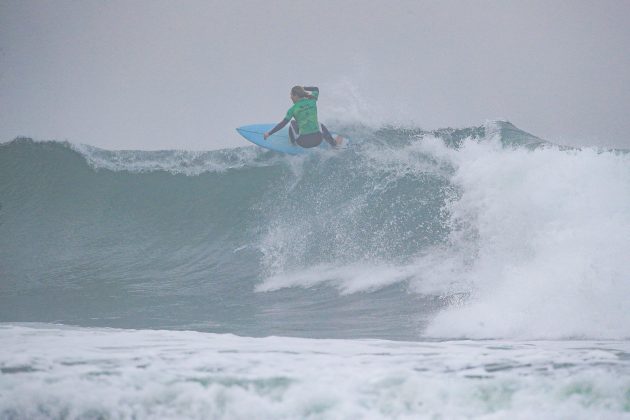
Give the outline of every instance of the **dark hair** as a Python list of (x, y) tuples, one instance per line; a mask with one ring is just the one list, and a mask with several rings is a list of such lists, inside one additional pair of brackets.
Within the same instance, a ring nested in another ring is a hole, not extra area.
[(291, 90), (291, 94), (298, 97), (302, 98), (307, 96), (307, 93), (302, 86), (294, 86)]

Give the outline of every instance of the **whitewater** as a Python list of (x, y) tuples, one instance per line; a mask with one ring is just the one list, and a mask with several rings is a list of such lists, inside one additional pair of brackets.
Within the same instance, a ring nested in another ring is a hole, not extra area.
[(210, 151), (112, 151), (79, 144), (21, 138), (0, 145), (0, 418), (310, 418), (314, 419), (399, 418), (630, 418), (630, 153), (626, 150), (560, 147), (523, 131), (506, 121), (492, 121), (476, 127), (434, 130), (346, 125), (334, 128), (353, 138), (353, 148), (294, 157), (250, 147)]

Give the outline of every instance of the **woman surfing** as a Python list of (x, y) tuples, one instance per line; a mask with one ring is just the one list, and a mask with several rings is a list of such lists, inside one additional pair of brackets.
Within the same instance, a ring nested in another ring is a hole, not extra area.
[(316, 87), (310, 87), (294, 86), (291, 90), (290, 97), (294, 104), (288, 111), (284, 119), (272, 129), (264, 134), (264, 140), (284, 127), (290, 122), (289, 137), (292, 143), (300, 146), (304, 148), (310, 148), (319, 146), (322, 140), (326, 140), (331, 146), (336, 147), (340, 145), (343, 140), (339, 135), (334, 139), (326, 127), (318, 122), (317, 109), (317, 101), (320, 90)]

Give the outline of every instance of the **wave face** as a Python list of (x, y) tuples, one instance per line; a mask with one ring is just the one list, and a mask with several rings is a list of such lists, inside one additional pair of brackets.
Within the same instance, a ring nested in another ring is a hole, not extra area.
[(317, 153), (304, 157), (286, 157), (252, 147), (208, 152), (170, 151), (111, 151), (65, 143), (18, 139), (0, 146), (0, 321), (34, 321), (110, 327), (188, 329), (255, 336), (275, 334), (312, 337), (413, 339), (425, 337), (519, 338), (630, 337), (630, 316), (626, 304), (630, 282), (630, 155), (622, 151), (562, 149), (522, 131), (507, 122), (493, 122), (479, 127), (427, 131), (413, 129), (342, 127), (354, 140), (351, 150)]

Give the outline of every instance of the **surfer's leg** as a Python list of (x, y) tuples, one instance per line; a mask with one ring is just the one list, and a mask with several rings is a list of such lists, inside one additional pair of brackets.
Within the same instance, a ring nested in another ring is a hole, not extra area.
[(304, 148), (311, 148), (316, 147), (320, 145), (322, 141), (322, 135), (319, 131), (314, 133), (307, 134), (297, 137), (296, 141), (298, 145)]
[(337, 143), (327, 128), (323, 123), (320, 123), (320, 126), (323, 137), (330, 145), (334, 147), (337, 146)]
[(289, 132), (289, 137), (292, 144), (295, 145), (296, 141), (299, 136), (299, 129), (296, 120), (292, 120), (290, 125)]

